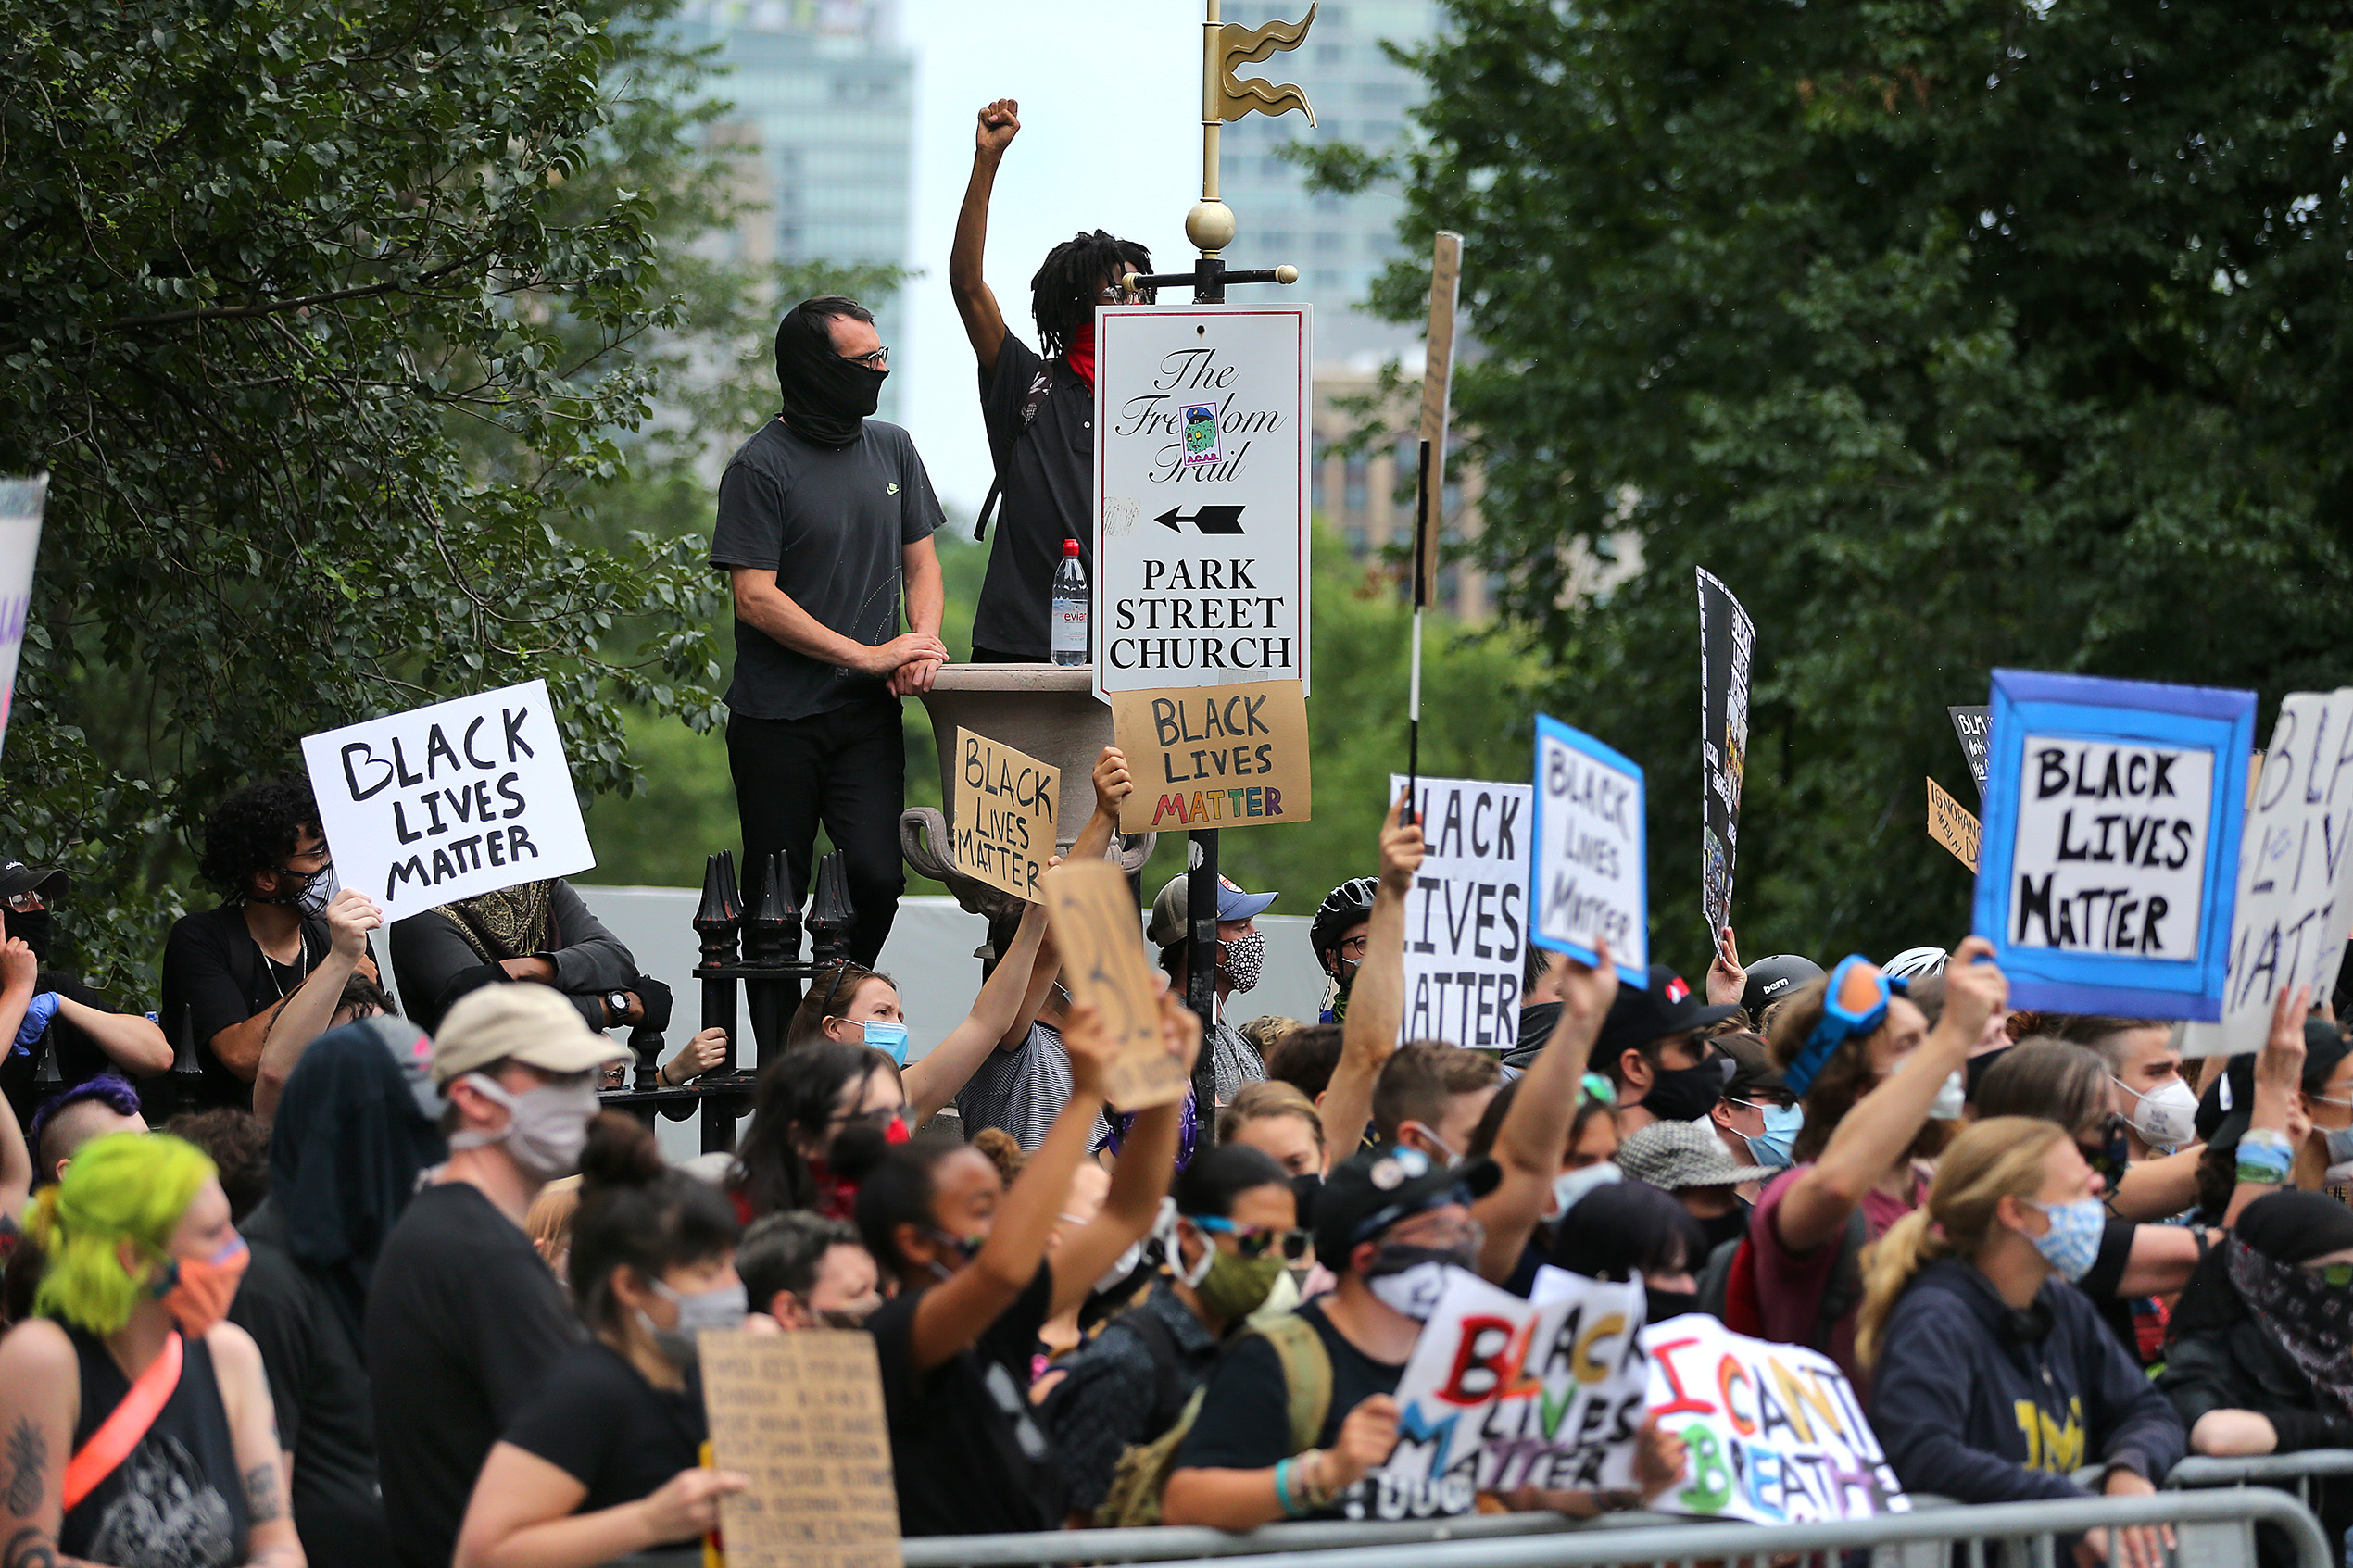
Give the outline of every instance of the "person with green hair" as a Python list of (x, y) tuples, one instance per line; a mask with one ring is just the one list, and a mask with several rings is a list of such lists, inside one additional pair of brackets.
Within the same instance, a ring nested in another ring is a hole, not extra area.
[(0, 1339), (0, 1551), (12, 1565), (78, 1560), (127, 1568), (299, 1568), (305, 1559), (283, 1499), (283, 1466), (262, 1361), (253, 1339), (225, 1318), (247, 1258), (212, 1161), (195, 1147), (171, 1135), (124, 1133), (99, 1137), (79, 1150), (59, 1182), (41, 1191), (26, 1227), (46, 1261), (31, 1317)]

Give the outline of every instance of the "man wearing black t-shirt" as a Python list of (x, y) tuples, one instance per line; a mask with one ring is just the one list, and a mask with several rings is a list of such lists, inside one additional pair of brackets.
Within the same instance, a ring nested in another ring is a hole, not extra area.
[[(72, 879), (60, 869), (31, 867), (12, 859), (0, 862), (0, 939), (21, 939), (30, 948), (38, 966), (24, 1019), (13, 1040), (0, 1040), (0, 1085), (21, 1125), (28, 1123), (41, 1095), (69, 1090), (104, 1074), (145, 1078), (165, 1072), (172, 1063), (171, 1050), (159, 1026), (142, 1014), (120, 1012), (75, 975), (52, 967), (52, 903), (69, 895)], [(53, 1060), (58, 1076), (57, 1089), (35, 1088), (44, 1055)]]
[[(896, 824), (903, 805), (904, 760), (899, 698), (925, 692), (948, 651), (938, 636), (945, 593), (931, 535), (943, 518), (923, 463), (905, 430), (873, 419), (888, 362), (868, 309), (837, 295), (800, 303), (779, 322), (775, 343), (783, 410), (735, 453), (721, 480), (710, 564), (730, 573), (736, 662), (728, 693), (727, 743), (749, 874), (783, 849), (793, 903), (804, 895), (818, 822), (844, 855), (856, 918), (849, 944), (855, 962), (873, 965), (891, 927), (904, 880)], [(898, 633), (902, 597), (910, 631)]]
[(1032, 282), (1033, 311), (1044, 357), (1010, 332), (983, 272), (988, 205), (999, 163), (1019, 130), (1017, 101), (1004, 98), (979, 111), (975, 164), (955, 230), (949, 267), (950, 283), (978, 363), (982, 413), (1001, 497), (1000, 521), (973, 627), (975, 661), (1044, 661), (1051, 658), (1048, 617), (1051, 583), (1066, 539), (1078, 540), (1081, 563), (1091, 582), (1095, 307), (1134, 300), (1121, 282), (1128, 271), (1150, 272), (1151, 257), (1143, 246), (1100, 231), (1077, 235), (1051, 251)]

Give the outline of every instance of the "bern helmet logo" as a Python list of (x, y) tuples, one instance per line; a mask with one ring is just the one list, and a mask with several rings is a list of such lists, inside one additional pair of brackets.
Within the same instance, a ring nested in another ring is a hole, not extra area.
[(1690, 988), (1680, 976), (1672, 976), (1665, 988), (1665, 998), (1671, 1004), (1679, 1004), (1685, 1000), (1690, 994)]

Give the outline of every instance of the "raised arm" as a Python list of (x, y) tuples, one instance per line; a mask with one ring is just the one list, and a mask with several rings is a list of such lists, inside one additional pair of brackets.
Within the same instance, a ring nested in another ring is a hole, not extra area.
[(261, 1121), (270, 1122), (286, 1083), (308, 1047), (327, 1027), (358, 961), (367, 954), (368, 934), (383, 923), (381, 909), (359, 890), (348, 888), (339, 892), (325, 912), (331, 938), (329, 951), (294, 994), (258, 1020), (261, 1028), (253, 1077), (253, 1111)]
[(1007, 949), (991, 972), (968, 1014), (939, 1046), (902, 1070), (902, 1083), (916, 1125), (927, 1121), (960, 1091), (1007, 1032), (1026, 996), (1038, 949), (1046, 927), (1045, 905), (1029, 904)]
[[(0, 1055), (10, 1049), (31, 998), (39, 960), (20, 939), (7, 939), (0, 945)], [(0, 1106), (0, 1220), (19, 1221), (27, 1205), (33, 1177), (33, 1163), (24, 1133), (11, 1107)]]
[[(1121, 806), (1133, 789), (1124, 755), (1116, 746), (1104, 746), (1091, 771), (1096, 808), (1080, 830), (1066, 859), (1074, 861), (1100, 859), (1106, 853), (1115, 834)], [(1029, 985), (1015, 1019), (999, 1044), (1000, 1049), (1014, 1050), (1022, 1046), (1061, 970), (1061, 960), (1050, 930), (1038, 950)]]
[(1009, 98), (995, 101), (979, 111), (975, 162), (954, 232), (949, 266), (950, 286), (980, 368), (992, 375), (1007, 332), (1000, 307), (983, 275), (988, 208), (999, 162), (1020, 129), (1017, 101)]
[[(2302, 1023), (2309, 1000), (2309, 987), (2292, 991), (2284, 989), (2275, 998), (2271, 1032), (2254, 1067), (2254, 1099), (2247, 1133), (2242, 1135), (2241, 1149), (2256, 1133), (2276, 1134), (2278, 1141), (2288, 1142), (2291, 1161), (2294, 1156), (2291, 1120), (2300, 1085), (2306, 1053)], [(2237, 1181), (2222, 1222), (2233, 1226), (2246, 1206), (2265, 1194), (2282, 1189), (2287, 1178), (2273, 1182)]]
[(1591, 1049), (1617, 990), (1618, 979), (1605, 939), (1598, 949), (1599, 965), (1591, 967), (1561, 954), (1561, 1011), (1549, 1039), (1520, 1083), (1497, 1134), (1492, 1152), (1503, 1173), (1501, 1183), (1471, 1210), (1486, 1229), (1479, 1260), (1480, 1274), (1497, 1284), (1511, 1277), (1530, 1234), (1542, 1218), (1554, 1183), (1559, 1175)]
[(1366, 952), (1351, 989), (1341, 1055), (1328, 1083), (1320, 1110), (1327, 1134), (1327, 1168), (1335, 1168), (1355, 1152), (1371, 1112), (1374, 1087), (1384, 1065), (1396, 1047), (1404, 1009), (1403, 947), (1405, 903), (1425, 850), (1420, 825), (1399, 822), (1405, 797), (1403, 792), (1388, 812), (1380, 834), (1380, 880), (1368, 921)]

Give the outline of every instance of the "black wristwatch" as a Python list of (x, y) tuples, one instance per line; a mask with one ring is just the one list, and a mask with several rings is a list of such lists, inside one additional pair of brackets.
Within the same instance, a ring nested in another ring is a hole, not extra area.
[(615, 990), (605, 994), (601, 999), (609, 1018), (608, 1027), (617, 1026), (626, 1022), (626, 1015), (629, 1010), (629, 997), (626, 991)]

